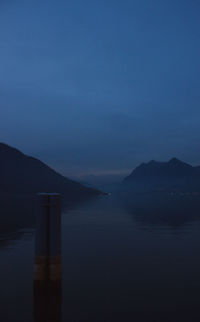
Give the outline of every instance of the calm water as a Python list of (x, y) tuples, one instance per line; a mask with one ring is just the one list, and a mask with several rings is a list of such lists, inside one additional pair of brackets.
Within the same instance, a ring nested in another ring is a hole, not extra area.
[[(170, 196), (166, 199), (138, 196), (130, 202), (124, 201), (110, 197), (103, 197), (70, 209), (63, 210), (62, 221), (62, 249), (63, 271), (61, 308), (62, 312), (62, 321), (77, 322), (146, 321), (200, 322), (200, 199), (193, 200), (183, 197), (175, 198)], [(0, 259), (0, 321), (5, 322), (30, 322), (34, 320), (33, 273), (34, 245), (34, 233), (32, 222), (21, 232), (13, 233), (3, 230), (1, 236)], [(15, 215), (21, 215), (20, 209), (15, 209)], [(55, 322), (60, 322), (59, 316), (51, 319)]]

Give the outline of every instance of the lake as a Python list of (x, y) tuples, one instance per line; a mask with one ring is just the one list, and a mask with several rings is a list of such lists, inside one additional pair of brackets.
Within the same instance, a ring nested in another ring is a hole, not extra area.
[[(46, 310), (55, 310), (47, 321), (58, 322), (62, 321), (77, 322), (145, 321), (200, 322), (200, 197), (183, 196), (137, 195), (128, 199), (115, 195), (105, 196), (71, 207), (63, 207), (62, 218), (62, 285), (61, 296), (54, 297), (53, 301), (47, 298)], [(23, 201), (6, 211), (6, 204), (1, 209), (2, 226), (0, 237), (0, 314), (2, 322), (21, 322), (42, 321), (36, 314), (38, 299), (33, 294), (34, 238), (34, 221), (27, 207), (22, 207)], [(12, 217), (18, 218), (17, 226), (12, 224)], [(30, 216), (30, 224), (26, 217)], [(5, 226), (5, 212), (7, 220)], [(56, 310), (51, 306), (55, 304)]]

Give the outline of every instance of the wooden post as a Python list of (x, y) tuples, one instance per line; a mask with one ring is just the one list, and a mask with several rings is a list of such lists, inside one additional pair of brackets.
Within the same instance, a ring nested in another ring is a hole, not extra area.
[(39, 193), (38, 196), (38, 203), (36, 221), (36, 229), (35, 252), (35, 265), (34, 278), (35, 282), (41, 282), (45, 281), (53, 282), (57, 282), (61, 281), (61, 195), (56, 193)]
[(57, 283), (45, 281), (41, 282), (35, 282), (34, 285), (34, 321), (37, 322), (61, 322), (62, 318), (62, 290), (61, 283)]

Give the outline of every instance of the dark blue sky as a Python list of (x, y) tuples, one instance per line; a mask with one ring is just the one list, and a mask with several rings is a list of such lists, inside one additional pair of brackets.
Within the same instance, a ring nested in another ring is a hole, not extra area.
[(200, 18), (200, 2), (196, 0), (170, 0), (166, 1), (156, 0), (103, 0), (99, 1), (89, 0), (13, 0), (0, 2), (0, 95), (1, 99), (0, 116), (1, 120), (0, 133), (1, 140), (41, 159), (65, 174), (124, 172), (128, 171), (141, 162), (152, 159), (163, 160), (175, 156), (193, 164), (200, 164)]

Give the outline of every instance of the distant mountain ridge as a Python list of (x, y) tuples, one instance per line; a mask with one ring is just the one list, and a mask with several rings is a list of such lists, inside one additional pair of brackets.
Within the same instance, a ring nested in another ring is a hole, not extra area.
[(161, 190), (172, 190), (170, 189), (185, 191), (200, 191), (200, 166), (194, 167), (176, 158), (172, 158), (167, 162), (159, 162), (153, 160), (147, 163), (143, 163), (134, 169), (130, 175), (123, 180), (123, 182), (132, 185), (138, 185)]
[(70, 197), (79, 197), (102, 194), (96, 189), (86, 187), (80, 184), (61, 175), (41, 161), (33, 157), (28, 156), (24, 154), (18, 150), (3, 143), (0, 143), (0, 192), (7, 193), (25, 193), (48, 192), (58, 192), (67, 194)]

